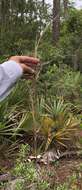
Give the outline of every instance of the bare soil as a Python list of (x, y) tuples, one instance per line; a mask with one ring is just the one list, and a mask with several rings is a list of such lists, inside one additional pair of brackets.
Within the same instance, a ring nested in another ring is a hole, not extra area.
[(53, 190), (53, 187), (56, 186), (61, 185), (59, 184), (63, 185), (64, 183), (68, 183), (69, 185), (69, 190), (82, 190), (82, 159), (76, 159), (70, 158), (72, 159), (63, 159), (58, 161), (53, 165), (41, 166), (41, 172), (42, 178), (47, 179), (48, 182), (50, 182), (52, 189)]
[[(69, 159), (65, 158), (63, 158), (58, 161), (53, 163), (54, 164), (42, 165), (38, 165), (38, 166), (40, 173), (40, 177), (43, 179), (48, 181), (51, 185), (51, 189), (53, 190), (56, 185), (56, 187), (61, 184), (62, 186), (64, 183), (68, 183), (69, 185), (69, 190), (82, 190), (82, 159), (73, 157)], [(14, 165), (13, 161), (11, 160), (4, 160), (0, 159), (0, 175), (4, 174), (10, 171), (10, 170)]]

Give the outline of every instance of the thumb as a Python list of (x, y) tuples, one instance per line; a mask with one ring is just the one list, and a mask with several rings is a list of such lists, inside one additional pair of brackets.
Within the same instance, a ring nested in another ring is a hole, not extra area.
[(25, 64), (21, 64), (21, 66), (23, 70), (24, 73), (35, 74), (35, 71), (30, 67)]

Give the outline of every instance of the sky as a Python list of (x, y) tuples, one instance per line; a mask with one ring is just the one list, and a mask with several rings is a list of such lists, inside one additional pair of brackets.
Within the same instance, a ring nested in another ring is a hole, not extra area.
[[(73, 0), (75, 3), (75, 7), (80, 8), (82, 8), (82, 0)], [(53, 0), (47, 0), (45, 1), (51, 4), (53, 3)]]
[(82, 8), (82, 0), (76, 0), (75, 3), (76, 1), (76, 5), (78, 8)]

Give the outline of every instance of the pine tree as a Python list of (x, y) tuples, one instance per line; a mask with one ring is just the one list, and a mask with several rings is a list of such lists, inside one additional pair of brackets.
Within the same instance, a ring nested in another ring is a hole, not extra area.
[(57, 42), (58, 42), (60, 34), (60, 0), (53, 0), (53, 41), (55, 45)]

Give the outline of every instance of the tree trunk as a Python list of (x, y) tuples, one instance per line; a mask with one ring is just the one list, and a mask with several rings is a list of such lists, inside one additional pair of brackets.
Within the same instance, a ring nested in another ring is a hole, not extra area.
[(53, 0), (53, 39), (54, 45), (58, 42), (60, 34), (60, 0)]
[(42, 0), (43, 7), (44, 7), (45, 1), (46, 0)]
[(68, 13), (68, 0), (63, 0), (64, 6), (64, 18), (67, 19)]

